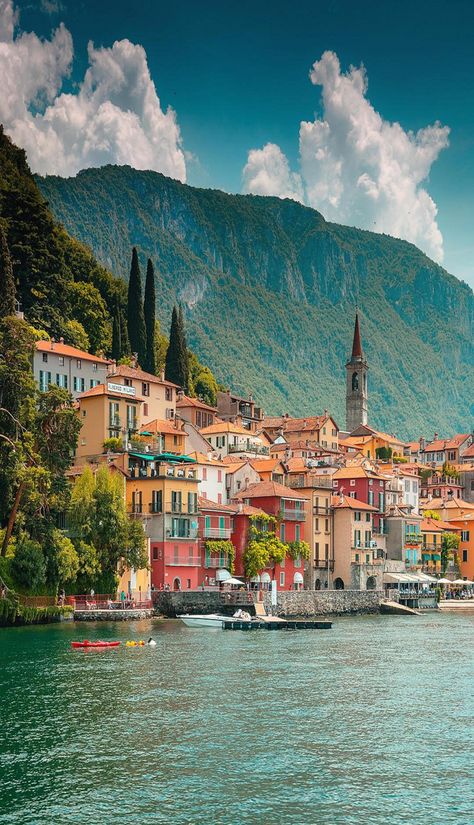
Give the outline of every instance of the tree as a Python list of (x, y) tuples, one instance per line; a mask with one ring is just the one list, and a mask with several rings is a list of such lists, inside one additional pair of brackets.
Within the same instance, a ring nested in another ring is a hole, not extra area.
[(423, 517), (426, 519), (431, 519), (436, 521), (440, 521), (441, 520), (439, 512), (435, 510), (424, 510), (423, 513)]
[(145, 370), (152, 374), (156, 374), (155, 349), (155, 315), (156, 305), (155, 282), (155, 277), (153, 265), (151, 259), (148, 259), (146, 276), (144, 300), (144, 312), (146, 332), (146, 353)]
[(166, 356), (165, 367), (165, 375), (166, 379), (176, 384), (186, 391), (188, 385), (189, 375), (188, 356), (184, 332), (184, 327), (181, 309), (179, 312), (175, 306), (173, 307), (170, 331), (169, 345)]
[(82, 324), (76, 320), (70, 320), (65, 322), (63, 330), (65, 341), (72, 346), (87, 352), (90, 347), (90, 340)]
[(460, 536), (455, 533), (450, 533), (448, 532), (443, 534), (441, 545), (441, 569), (444, 574), (447, 569), (449, 561), (453, 560), (457, 553), (460, 543)]
[(382, 461), (390, 461), (392, 457), (392, 448), (387, 446), (383, 446), (376, 449), (376, 457)]
[(14, 557), (11, 564), (11, 571), (15, 580), (21, 587), (35, 591), (40, 590), (45, 583), (46, 579), (46, 565), (44, 556), (41, 547), (39, 543), (30, 539), (24, 532), (19, 537)]
[(166, 357), (169, 344), (169, 341), (166, 335), (162, 334), (159, 320), (155, 320), (155, 358), (156, 374), (158, 374), (165, 369)]
[(130, 354), (130, 347), (127, 330), (127, 326), (122, 308), (117, 299), (114, 310), (112, 324), (112, 358), (118, 363), (123, 358)]
[(74, 309), (75, 320), (79, 321), (89, 338), (91, 348), (94, 353), (110, 351), (111, 343), (111, 328), (107, 306), (98, 289), (92, 284), (79, 281), (68, 286), (68, 293)]
[(142, 367), (146, 364), (147, 350), (147, 338), (143, 305), (142, 286), (137, 249), (134, 247), (132, 251), (132, 258), (128, 290), (127, 324), (128, 330), (128, 336), (132, 352), (137, 353), (139, 363)]
[(79, 557), (73, 543), (61, 530), (54, 528), (51, 532), (45, 544), (45, 552), (47, 560), (47, 580), (57, 588), (59, 584), (64, 585), (75, 580), (79, 569)]
[(182, 368), (184, 379), (183, 388), (186, 393), (188, 391), (189, 383), (189, 353), (187, 345), (187, 339), (182, 304), (179, 304), (178, 315), (178, 320), (180, 340), (182, 364)]
[(14, 315), (16, 306), (16, 295), (12, 261), (8, 247), (6, 233), (2, 222), (0, 222), (0, 317), (2, 317)]

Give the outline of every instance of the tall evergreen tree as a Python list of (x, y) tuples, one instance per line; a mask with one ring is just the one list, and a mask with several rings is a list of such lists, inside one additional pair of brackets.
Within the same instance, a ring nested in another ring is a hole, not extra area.
[(141, 366), (145, 366), (147, 351), (147, 345), (145, 321), (144, 314), (141, 276), (136, 248), (134, 247), (132, 251), (132, 259), (128, 290), (127, 324), (128, 328), (128, 336), (132, 352), (136, 352), (138, 356), (138, 361)]
[(183, 346), (183, 328), (179, 318), (179, 313), (176, 306), (173, 307), (168, 350), (166, 354), (165, 369), (165, 375), (166, 379), (175, 383), (182, 388), (186, 390), (188, 381), (187, 371), (187, 358)]
[(124, 309), (120, 305), (118, 312), (121, 336), (121, 346), (120, 357), (125, 357), (130, 355), (131, 351), (127, 327), (127, 322)]
[(8, 247), (6, 233), (2, 223), (0, 223), (0, 317), (10, 316), (15, 314), (16, 302), (16, 296), (12, 262)]
[(181, 358), (183, 377), (183, 389), (187, 392), (189, 388), (189, 374), (190, 370), (189, 357), (189, 353), (187, 345), (187, 340), (182, 306), (180, 303), (178, 313), (178, 321), (180, 336)]
[(116, 306), (113, 317), (112, 338), (112, 357), (116, 362), (121, 358), (122, 345), (121, 326), (120, 311), (118, 306)]
[(154, 269), (151, 259), (148, 259), (145, 287), (144, 302), (144, 312), (146, 331), (147, 343), (145, 370), (154, 375), (156, 371), (155, 352), (155, 315), (156, 299)]

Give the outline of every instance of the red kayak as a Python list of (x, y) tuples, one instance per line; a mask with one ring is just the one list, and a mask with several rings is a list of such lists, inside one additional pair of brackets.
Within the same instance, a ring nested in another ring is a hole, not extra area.
[(71, 642), (71, 646), (74, 648), (96, 648), (113, 647), (117, 647), (122, 643), (119, 641), (91, 641), (85, 640), (81, 642)]

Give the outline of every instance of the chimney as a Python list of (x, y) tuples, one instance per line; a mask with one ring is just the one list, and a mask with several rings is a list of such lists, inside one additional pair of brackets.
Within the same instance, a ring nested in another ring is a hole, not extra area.
[(324, 417), (328, 417), (328, 411), (326, 408), (324, 411)]
[(438, 434), (436, 431), (434, 434), (434, 439), (432, 440), (436, 441), (438, 438)]
[(64, 344), (64, 338), (62, 337), (60, 337), (59, 342), (60, 344)]
[(164, 368), (163, 368), (160, 373), (160, 379), (162, 382), (165, 381), (165, 372)]
[(184, 393), (182, 389), (179, 389), (177, 393), (177, 400), (180, 401), (183, 399), (184, 395)]
[(238, 503), (238, 512), (241, 513), (243, 512), (243, 503), (244, 502), (240, 501)]
[(50, 342), (50, 346), (51, 350), (54, 350), (55, 339), (56, 338), (52, 337)]

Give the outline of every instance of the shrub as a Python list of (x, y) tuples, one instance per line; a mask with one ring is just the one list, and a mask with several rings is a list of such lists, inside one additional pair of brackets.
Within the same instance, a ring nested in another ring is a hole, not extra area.
[(46, 565), (44, 556), (41, 547), (39, 543), (23, 535), (19, 539), (14, 559), (11, 564), (11, 573), (17, 583), (24, 588), (36, 591), (40, 590), (45, 585), (46, 577)]
[(122, 439), (118, 437), (110, 437), (103, 442), (103, 448), (105, 452), (115, 452), (119, 451), (122, 447)]

